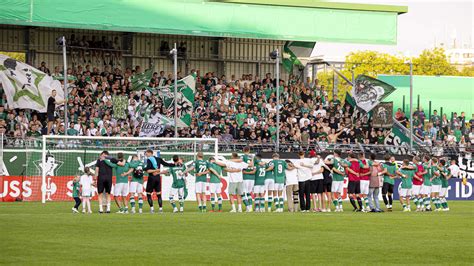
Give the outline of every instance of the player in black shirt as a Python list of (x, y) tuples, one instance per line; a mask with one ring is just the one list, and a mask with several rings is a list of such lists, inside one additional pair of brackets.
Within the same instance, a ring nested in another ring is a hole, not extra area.
[(146, 187), (147, 200), (150, 206), (150, 212), (154, 214), (154, 209), (152, 197), (153, 192), (157, 192), (156, 193), (158, 200), (159, 208), (159, 212), (162, 212), (162, 203), (161, 186), (161, 182), (160, 169), (161, 165), (168, 167), (174, 167), (176, 164), (168, 163), (161, 158), (153, 156), (153, 151), (148, 149), (145, 153), (147, 158), (145, 171), (148, 173), (148, 179)]
[(111, 198), (110, 196), (112, 184), (112, 179), (113, 171), (112, 167), (105, 162), (106, 159), (110, 159), (111, 162), (123, 166), (125, 162), (120, 162), (114, 158), (110, 158), (108, 151), (103, 151), (100, 156), (96, 163), (95, 173), (96, 177), (99, 203), (99, 213), (103, 213), (103, 193), (105, 192), (107, 197), (106, 202), (107, 206), (106, 207), (106, 212), (110, 214), (110, 206)]
[(53, 123), (55, 121), (54, 112), (57, 104), (60, 104), (65, 103), (65, 100), (63, 100), (57, 101), (55, 98), (57, 94), (56, 90), (52, 90), (52, 94), (51, 95), (48, 99), (47, 110), (47, 135), (49, 135), (50, 134)]

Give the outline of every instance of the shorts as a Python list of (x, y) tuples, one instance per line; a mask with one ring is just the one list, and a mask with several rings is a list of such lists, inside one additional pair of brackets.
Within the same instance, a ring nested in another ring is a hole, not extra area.
[(55, 120), (55, 118), (54, 113), (48, 113), (47, 116), (48, 122), (54, 122)]
[(448, 195), (448, 187), (441, 187), (439, 194), (440, 197), (447, 197)]
[(360, 194), (368, 195), (369, 191), (369, 187), (370, 181), (368, 180), (361, 180), (360, 183)]
[(232, 195), (242, 195), (243, 193), (243, 182), (230, 182), (229, 185), (229, 194)]
[(411, 189), (405, 188), (401, 188), (400, 191), (400, 197), (406, 197), (411, 195)]
[(129, 192), (129, 187), (128, 183), (116, 183), (114, 189), (114, 196), (128, 196)]
[(109, 194), (111, 193), (112, 183), (112, 179), (107, 178), (103, 178), (99, 177), (97, 183), (97, 190), (99, 194), (104, 193), (105, 190), (105, 193)]
[(90, 189), (83, 189), (82, 192), (81, 196), (82, 195), (84, 197), (92, 197), (92, 190)]
[(263, 185), (256, 185), (255, 187), (254, 185), (253, 191), (254, 193), (259, 194), (264, 194), (265, 192), (265, 186)]
[(207, 182), (196, 182), (195, 185), (195, 193), (206, 193), (206, 190)]
[(421, 191), (422, 185), (413, 185), (412, 188), (411, 192), (412, 194), (410, 195), (416, 196), (421, 194)]
[(243, 192), (247, 194), (253, 192), (253, 189), (255, 181), (253, 180), (243, 180)]
[(331, 192), (332, 190), (332, 181), (328, 182), (325, 180), (323, 183), (323, 191), (326, 192)]
[(209, 190), (211, 194), (220, 194), (221, 192), (221, 183), (210, 183), (209, 186)]
[(320, 180), (310, 180), (310, 193), (313, 194), (319, 194), (323, 193), (324, 187), (323, 189), (324, 181), (323, 179), (318, 179)]
[(275, 183), (274, 186), (274, 190), (277, 191), (282, 191), (286, 188), (285, 187), (284, 183)]
[(133, 194), (137, 193), (138, 194), (142, 194), (143, 192), (143, 184), (142, 184), (138, 182), (132, 182), (130, 183), (129, 192)]
[(180, 188), (171, 188), (170, 191), (169, 197), (172, 198), (177, 195), (179, 197), (183, 197), (184, 195), (184, 187)]
[(383, 195), (389, 193), (393, 194), (394, 185), (389, 183), (384, 182), (382, 188), (382, 193)]
[(431, 188), (431, 192), (434, 193), (439, 193), (441, 189), (441, 185), (432, 185)]
[(344, 181), (333, 181), (331, 187), (331, 191), (335, 193), (339, 193), (341, 194), (343, 193), (344, 185)]
[(265, 187), (266, 191), (273, 191), (274, 189), (275, 181), (272, 179), (265, 179)]
[(422, 185), (421, 192), (422, 195), (430, 195), (431, 193), (431, 185)]
[(151, 177), (150, 175), (149, 177), (146, 186), (146, 192), (149, 193), (153, 193), (154, 191), (157, 193), (161, 193), (161, 178), (157, 176)]
[(348, 186), (348, 194), (360, 194), (360, 181), (349, 181)]

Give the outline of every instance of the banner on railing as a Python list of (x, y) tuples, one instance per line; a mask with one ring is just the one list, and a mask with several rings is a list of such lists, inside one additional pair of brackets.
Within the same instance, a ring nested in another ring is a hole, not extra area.
[(393, 125), (393, 102), (382, 102), (384, 103), (379, 103), (372, 111), (372, 127), (377, 128), (391, 128)]

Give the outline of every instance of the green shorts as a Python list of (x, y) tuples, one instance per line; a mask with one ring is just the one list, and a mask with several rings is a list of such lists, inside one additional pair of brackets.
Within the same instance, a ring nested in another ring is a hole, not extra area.
[(242, 195), (243, 193), (243, 182), (233, 182), (229, 183), (229, 189), (228, 191), (230, 195)]

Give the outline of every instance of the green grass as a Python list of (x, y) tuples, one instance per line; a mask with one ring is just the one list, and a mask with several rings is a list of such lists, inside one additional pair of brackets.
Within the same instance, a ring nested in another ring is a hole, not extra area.
[[(0, 264), (149, 264), (153, 263), (166, 264), (341, 264), (455, 264), (472, 265), (474, 261), (474, 202), (450, 202), (451, 212), (429, 213), (402, 213), (399, 208), (391, 213), (307, 213), (197, 213), (195, 204), (187, 203), (184, 214), (170, 214), (169, 204), (165, 203), (165, 214), (124, 215), (118, 214), (100, 215), (96, 213), (88, 215), (70, 213), (71, 203), (64, 202), (43, 204), (37, 203), (0, 203)], [(93, 207), (97, 208), (97, 203), (93, 201)]]

